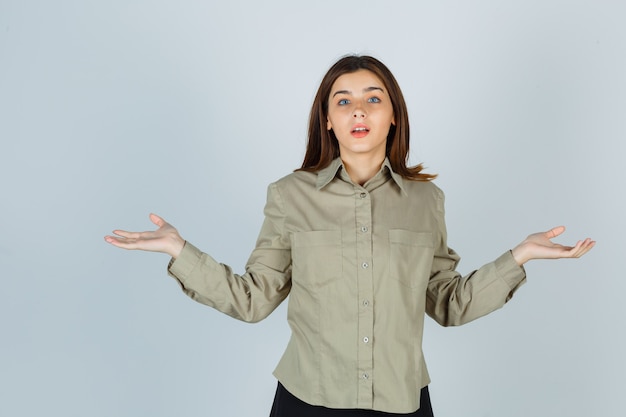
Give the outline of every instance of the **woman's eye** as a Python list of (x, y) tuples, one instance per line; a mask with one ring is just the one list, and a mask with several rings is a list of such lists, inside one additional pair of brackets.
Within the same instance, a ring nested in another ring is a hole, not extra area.
[(340, 106), (349, 104), (351, 102), (347, 99), (340, 99), (338, 103)]
[(368, 99), (368, 102), (373, 103), (378, 103), (382, 101), (377, 97), (372, 97)]

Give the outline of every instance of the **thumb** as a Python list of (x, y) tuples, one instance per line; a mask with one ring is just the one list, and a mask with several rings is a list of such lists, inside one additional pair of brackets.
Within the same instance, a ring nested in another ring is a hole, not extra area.
[(149, 216), (152, 223), (153, 223), (159, 227), (162, 227), (166, 223), (164, 219), (153, 213), (152, 212)]
[(566, 229), (565, 226), (559, 226), (555, 227), (546, 232), (546, 236), (550, 239), (554, 238), (562, 234), (565, 230)]

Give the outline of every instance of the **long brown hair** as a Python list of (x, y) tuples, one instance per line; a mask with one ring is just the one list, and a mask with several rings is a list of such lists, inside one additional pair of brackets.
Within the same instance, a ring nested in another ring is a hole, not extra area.
[(337, 79), (342, 75), (364, 69), (373, 73), (384, 83), (391, 100), (396, 124), (390, 126), (386, 144), (386, 154), (394, 171), (403, 177), (411, 180), (428, 181), (434, 179), (436, 175), (422, 173), (423, 168), (422, 164), (411, 167), (407, 166), (409, 147), (409, 121), (407, 107), (400, 88), (395, 78), (388, 68), (380, 61), (370, 56), (349, 55), (342, 58), (333, 65), (324, 76), (315, 97), (309, 117), (308, 138), (306, 153), (300, 170), (312, 172), (318, 171), (328, 166), (332, 160), (339, 156), (339, 146), (333, 130), (327, 130), (328, 102), (332, 86)]

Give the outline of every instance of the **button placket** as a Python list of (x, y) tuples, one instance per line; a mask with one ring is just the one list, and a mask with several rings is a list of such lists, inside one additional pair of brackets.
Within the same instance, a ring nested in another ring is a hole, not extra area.
[(358, 346), (357, 350), (358, 360), (358, 377), (360, 381), (358, 388), (358, 399), (357, 408), (371, 408), (373, 403), (373, 331), (374, 313), (372, 307), (374, 288), (372, 244), (372, 217), (371, 194), (361, 187), (355, 187), (355, 216), (354, 231), (356, 242), (356, 254), (357, 281), (358, 298), (362, 307), (359, 312), (357, 333), (358, 337)]

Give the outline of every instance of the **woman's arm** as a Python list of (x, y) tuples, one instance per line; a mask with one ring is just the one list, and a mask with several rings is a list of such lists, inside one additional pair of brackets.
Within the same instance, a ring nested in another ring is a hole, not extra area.
[(237, 274), (227, 265), (220, 263), (184, 240), (175, 228), (154, 213), (150, 215), (151, 221), (158, 226), (158, 230), (143, 232), (130, 232), (116, 229), (111, 236), (105, 236), (105, 241), (122, 249), (160, 252), (169, 254), (172, 258), (168, 266), (168, 274), (176, 279), (181, 286), (184, 293), (196, 301), (214, 308), (237, 319), (248, 322), (256, 322), (268, 316), (289, 294), (291, 286), (291, 252), (290, 241), (284, 230), (284, 213), (278, 191), (271, 185), (268, 190), (268, 200), (264, 210), (265, 218), (256, 246), (247, 263), (245, 273)]
[(530, 235), (512, 250), (508, 251), (493, 262), (489, 263), (465, 276), (461, 276), (455, 269), (459, 259), (458, 255), (446, 246), (445, 239), (445, 226), (442, 226), (442, 237), (441, 244), (435, 253), (432, 275), (428, 284), (426, 309), (428, 314), (441, 324), (445, 326), (461, 325), (487, 314), (501, 307), (511, 298), (513, 294), (525, 281), (525, 273), (522, 266), (526, 262), (533, 259), (577, 258), (582, 256), (594, 246), (595, 242), (588, 238), (578, 242), (573, 246), (565, 246), (553, 243), (551, 239), (562, 234), (565, 229), (562, 225), (545, 232), (535, 233)]
[(566, 229), (562, 226), (556, 227), (546, 232), (535, 233), (530, 235), (512, 250), (507, 251), (495, 260), (464, 276), (455, 270), (460, 258), (447, 244), (447, 233), (444, 216), (444, 195), (440, 193), (439, 200), (437, 242), (435, 248), (431, 274), (427, 289), (426, 312), (439, 323), (445, 326), (461, 325), (487, 314), (503, 306), (527, 279), (523, 264), (532, 259), (551, 259), (580, 257), (590, 250), (596, 243), (590, 239), (581, 240), (573, 246), (565, 246), (554, 243), (550, 240), (560, 235)]

